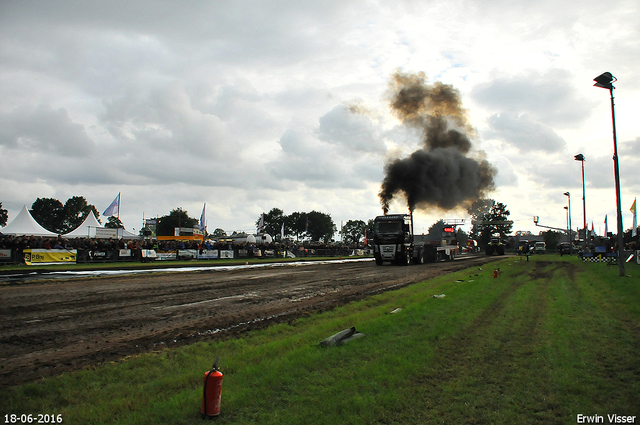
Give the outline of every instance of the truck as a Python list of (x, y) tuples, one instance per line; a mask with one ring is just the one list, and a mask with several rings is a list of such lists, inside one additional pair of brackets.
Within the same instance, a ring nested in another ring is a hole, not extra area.
[(537, 241), (539, 242), (535, 242), (534, 247), (534, 252), (537, 254), (544, 254), (546, 251), (546, 243), (541, 241)]
[(385, 262), (401, 265), (420, 264), (445, 260), (453, 260), (460, 251), (455, 237), (455, 226), (446, 226), (441, 239), (436, 241), (428, 240), (422, 235), (414, 235), (413, 228), (413, 214), (388, 214), (374, 218), (373, 229), (373, 243), (375, 263), (380, 266)]

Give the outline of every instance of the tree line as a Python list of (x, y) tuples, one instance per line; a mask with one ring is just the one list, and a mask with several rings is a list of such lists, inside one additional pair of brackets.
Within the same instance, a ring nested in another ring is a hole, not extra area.
[[(273, 208), (268, 212), (261, 214), (256, 220), (255, 225), (260, 232), (268, 234), (277, 239), (283, 234), (296, 240), (307, 239), (329, 243), (337, 232), (337, 228), (330, 214), (315, 211), (307, 212), (294, 212), (286, 216), (281, 208)], [(83, 196), (73, 196), (63, 203), (55, 198), (38, 198), (31, 206), (30, 212), (35, 220), (44, 228), (58, 234), (64, 234), (76, 229), (92, 211), (102, 225), (100, 214), (95, 206), (88, 203)], [(498, 235), (503, 238), (510, 233), (513, 224), (507, 221), (510, 213), (505, 204), (489, 199), (479, 199), (467, 211), (472, 221), (472, 228), (468, 235), (459, 228), (457, 236), (459, 241), (464, 244), (468, 238), (475, 239), (483, 246), (489, 241), (492, 235)], [(178, 207), (167, 215), (157, 218), (156, 232), (157, 236), (170, 236), (174, 234), (174, 228), (179, 227), (191, 228), (198, 225), (199, 219), (189, 217), (188, 212)], [(361, 220), (349, 220), (341, 228), (342, 241), (351, 244), (363, 241), (366, 233), (372, 236), (373, 218), (365, 222)], [(436, 237), (441, 234), (444, 222), (440, 220), (429, 227), (429, 233)], [(124, 228), (122, 223), (116, 216), (109, 217), (104, 226), (110, 228)], [(8, 217), (0, 202), (0, 226), (6, 225)], [(219, 237), (228, 236), (223, 229), (218, 228), (208, 236)], [(144, 234), (145, 229), (140, 232)]]
[(294, 212), (289, 215), (285, 215), (282, 209), (276, 208), (272, 208), (269, 212), (261, 214), (257, 219), (255, 223), (259, 232), (268, 234), (272, 236), (295, 236), (296, 241), (302, 238), (308, 238), (315, 241), (321, 241), (328, 244), (331, 241), (337, 230), (332, 218), (329, 214), (316, 211), (306, 212)]

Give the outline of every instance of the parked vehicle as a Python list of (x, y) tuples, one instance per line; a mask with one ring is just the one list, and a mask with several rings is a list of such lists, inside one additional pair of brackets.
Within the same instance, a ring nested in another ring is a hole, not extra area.
[(571, 253), (571, 244), (568, 242), (563, 242), (559, 244), (558, 245), (558, 250), (560, 255), (569, 254)]
[(542, 242), (538, 241), (540, 242), (535, 242), (534, 248), (534, 252), (537, 254), (544, 254), (546, 251), (546, 243), (544, 242)]

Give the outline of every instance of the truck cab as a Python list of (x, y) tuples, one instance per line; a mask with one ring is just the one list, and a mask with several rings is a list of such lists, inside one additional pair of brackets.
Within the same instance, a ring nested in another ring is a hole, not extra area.
[(396, 263), (407, 264), (411, 261), (413, 240), (412, 223), (411, 216), (406, 214), (393, 214), (389, 215), (379, 216), (374, 219), (374, 259), (379, 266), (384, 261), (390, 261)]

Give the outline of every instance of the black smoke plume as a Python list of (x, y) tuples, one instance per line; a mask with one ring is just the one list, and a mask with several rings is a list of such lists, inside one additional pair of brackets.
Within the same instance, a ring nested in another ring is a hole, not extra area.
[(438, 82), (428, 85), (424, 73), (409, 74), (398, 71), (393, 75), (390, 85), (390, 102), (393, 113), (406, 125), (418, 128), (423, 132), (422, 148), (412, 153), (409, 157), (392, 161), (385, 166), (385, 175), (379, 195), (384, 212), (388, 213), (390, 201), (400, 193), (405, 195), (410, 212), (416, 209), (428, 210), (434, 208), (450, 210), (460, 206), (466, 206), (483, 197), (494, 188), (495, 168), (486, 160), (469, 156), (475, 134), (472, 127), (468, 124), (458, 91), (451, 86)]

